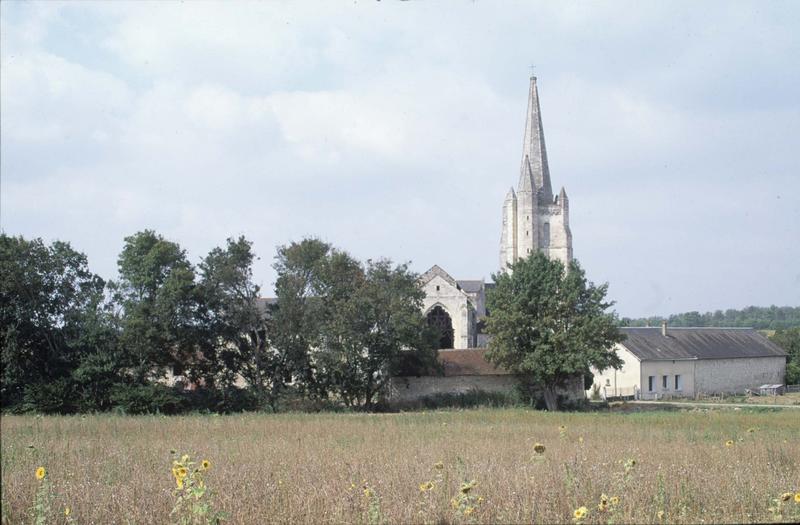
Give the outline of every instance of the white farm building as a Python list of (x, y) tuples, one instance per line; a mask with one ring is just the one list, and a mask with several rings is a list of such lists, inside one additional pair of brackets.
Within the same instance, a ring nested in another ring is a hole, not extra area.
[(592, 387), (605, 397), (635, 396), (641, 399), (654, 399), (668, 397), (694, 397), (700, 394), (742, 393), (747, 389), (756, 389), (763, 384), (780, 384), (784, 382), (787, 353), (753, 328), (667, 328), (665, 323), (661, 328), (621, 328), (627, 338), (615, 348), (624, 365), (620, 370), (608, 369), (595, 375)]

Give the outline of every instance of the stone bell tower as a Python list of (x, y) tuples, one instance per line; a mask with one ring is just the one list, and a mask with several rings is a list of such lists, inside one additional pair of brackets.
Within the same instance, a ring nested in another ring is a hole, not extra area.
[(544, 137), (536, 77), (531, 76), (519, 180), (517, 190), (510, 188), (503, 205), (503, 217), (500, 250), (500, 260), (501, 270), (539, 249), (551, 258), (561, 260), (566, 266), (572, 259), (572, 237), (569, 225), (569, 213), (568, 198), (563, 187), (557, 196), (553, 196)]

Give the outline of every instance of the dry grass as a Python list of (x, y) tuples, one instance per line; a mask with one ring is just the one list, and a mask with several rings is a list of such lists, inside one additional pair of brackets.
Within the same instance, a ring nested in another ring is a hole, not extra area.
[[(800, 490), (800, 416), (788, 410), (772, 412), (742, 411), (554, 414), (522, 410), (475, 410), (381, 415), (306, 414), (164, 417), (35, 417), (7, 416), (2, 418), (2, 521), (25, 522), (38, 484), (33, 472), (40, 464), (47, 468), (49, 481), (58, 495), (53, 512), (60, 514), (67, 503), (79, 523), (167, 523), (172, 502), (171, 448), (214, 462), (205, 479), (215, 493), (215, 506), (228, 512), (232, 523), (280, 522), (284, 523), (367, 522), (373, 519), (396, 523), (451, 522), (570, 523), (575, 509), (585, 505), (590, 512), (584, 523), (658, 523), (660, 510), (666, 523), (727, 523), (772, 521), (777, 517), (768, 511), (780, 493)], [(450, 500), (462, 481), (475, 479), (478, 484), (469, 494), (483, 501), (468, 517), (451, 509)], [(620, 498), (619, 506), (602, 514), (596, 506), (602, 493)], [(800, 519), (800, 504), (783, 504), (781, 520)], [(534, 458), (533, 445), (538, 441), (547, 447), (539, 459)], [(364, 482), (374, 491), (371, 517)], [(435, 488), (421, 493), (419, 484), (434, 480)], [(624, 461), (636, 459), (626, 479)], [(433, 468), (441, 460), (443, 471)]]

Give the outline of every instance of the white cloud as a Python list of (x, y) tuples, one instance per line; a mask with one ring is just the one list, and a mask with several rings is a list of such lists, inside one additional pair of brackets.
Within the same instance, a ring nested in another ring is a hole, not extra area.
[[(554, 187), (565, 185), (571, 199), (575, 250), (595, 279), (610, 280), (622, 314), (668, 313), (679, 309), (787, 301), (800, 293), (798, 276), (785, 268), (800, 256), (792, 240), (800, 236), (796, 144), (800, 77), (787, 66), (797, 54), (796, 10), (776, 4), (704, 4), (703, 11), (665, 4), (563, 2), (453, 5), (404, 3), (85, 3), (0, 4), (2, 120), (2, 220), (7, 232), (69, 239), (88, 252), (94, 268), (109, 277), (124, 236), (148, 226), (184, 244), (195, 259), (230, 235), (250, 235), (264, 261), (255, 274), (268, 285), (273, 246), (307, 235), (320, 235), (363, 257), (390, 256), (397, 260), (413, 259), (419, 271), (436, 262), (458, 277), (487, 277), (495, 267), (501, 199), (517, 178), (529, 62), (536, 62)], [(765, 257), (775, 266), (762, 288), (724, 286), (747, 278), (747, 267), (763, 268)], [(689, 255), (700, 260), (688, 269)]]
[(125, 84), (108, 74), (81, 66), (45, 52), (28, 52), (16, 54), (3, 53), (1, 84), (3, 107), (2, 124), (6, 140), (41, 142), (92, 140), (102, 136), (116, 135), (123, 124), (124, 114), (132, 99), (132, 94)]

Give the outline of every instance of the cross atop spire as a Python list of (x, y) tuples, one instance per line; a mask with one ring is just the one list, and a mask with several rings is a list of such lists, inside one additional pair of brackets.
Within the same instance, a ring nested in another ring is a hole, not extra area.
[(529, 97), (524, 135), (521, 174), (521, 179), (526, 176), (529, 169), (532, 174), (534, 183), (543, 201), (552, 202), (553, 198), (542, 123), (537, 85), (535, 76), (531, 76), (530, 83)]

